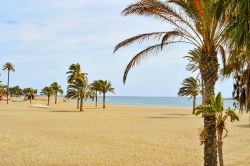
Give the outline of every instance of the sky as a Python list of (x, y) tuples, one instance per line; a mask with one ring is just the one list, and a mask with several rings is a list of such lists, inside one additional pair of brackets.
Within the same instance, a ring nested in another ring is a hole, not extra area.
[[(164, 50), (159, 54), (142, 62), (139, 66), (131, 70), (128, 76), (127, 82), (124, 86), (122, 80), (124, 69), (135, 53), (146, 47), (149, 43), (135, 45), (121, 50), (113, 55), (113, 50), (116, 44), (125, 39), (141, 33), (160, 31), (172, 29), (169, 25), (158, 20), (136, 16), (121, 17), (121, 11), (135, 0), (109, 0), (103, 1), (81, 0), (13, 0), (9, 1), (1, 1), (0, 12), (0, 65), (10, 62), (14, 64), (16, 71), (11, 73), (10, 86), (20, 85), (23, 88), (31, 87), (39, 89), (49, 85), (55, 81), (61, 84), (64, 89), (67, 87), (66, 74), (69, 65), (73, 63), (80, 63), (83, 71), (88, 73), (89, 82), (99, 79), (111, 80), (117, 96), (159, 96), (172, 97), (177, 96), (178, 90), (183, 79), (187, 77), (197, 75), (184, 70), (188, 61), (183, 58), (192, 47), (188, 45), (173, 45)], [(220, 78), (216, 86), (216, 92), (222, 91), (224, 97), (231, 97), (232, 87), (232, 80), (223, 80)], [(6, 85), (7, 77), (7, 73), (2, 71), (0, 79)]]

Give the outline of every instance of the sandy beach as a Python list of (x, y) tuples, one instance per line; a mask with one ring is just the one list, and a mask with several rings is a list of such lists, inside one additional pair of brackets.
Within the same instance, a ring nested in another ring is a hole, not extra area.
[[(75, 103), (64, 103), (61, 101), (56, 105), (52, 104), (50, 108), (46, 109), (33, 108), (28, 102), (11, 103), (8, 105), (2, 102), (0, 104), (0, 166), (81, 166), (85, 165), (96, 166), (133, 166), (131, 165), (156, 166), (170, 165), (177, 166), (195, 166), (203, 164), (203, 147), (199, 144), (198, 130), (203, 124), (203, 118), (191, 115), (191, 109), (186, 108), (148, 107), (125, 106), (109, 105), (106, 110), (102, 110), (100, 105), (98, 109), (91, 105), (84, 105), (84, 112), (80, 112), (75, 109)], [(230, 166), (230, 165), (245, 166), (250, 165), (249, 157), (250, 145), (250, 127), (248, 127), (248, 114), (240, 115), (240, 122), (233, 123), (227, 122), (229, 134), (224, 143), (224, 155), (225, 165)], [(33, 103), (45, 104), (45, 101), (34, 101)]]

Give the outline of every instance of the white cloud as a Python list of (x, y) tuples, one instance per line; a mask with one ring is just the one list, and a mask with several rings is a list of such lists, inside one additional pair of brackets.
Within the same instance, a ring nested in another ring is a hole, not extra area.
[[(124, 17), (120, 16), (120, 12), (129, 4), (136, 1), (132, 0), (109, 0), (105, 1), (79, 0), (14, 0), (3, 2), (0, 7), (0, 63), (11, 61), (16, 65), (17, 71), (13, 76), (15, 76), (14, 83), (26, 86), (28, 80), (29, 86), (40, 87), (51, 81), (58, 81), (66, 85), (65, 80), (65, 72), (71, 63), (80, 62), (86, 72), (88, 72), (90, 79), (110, 79), (117, 88), (117, 95), (153, 95), (157, 94), (161, 96), (175, 96), (180, 80), (188, 74), (185, 70), (185, 62), (181, 57), (186, 55), (186, 50), (191, 48), (188, 46), (178, 46), (172, 47), (167, 51), (154, 58), (150, 59), (132, 71), (129, 76), (129, 82), (127, 86), (123, 86), (121, 80), (124, 68), (135, 53), (146, 46), (146, 44), (138, 45), (123, 49), (114, 56), (112, 52), (116, 43), (135, 34), (156, 31), (168, 30), (169, 26), (157, 20), (135, 16), (129, 17)], [(167, 92), (161, 90), (165, 88), (176, 84), (176, 87)], [(145, 87), (137, 86), (144, 83)], [(178, 69), (173, 68), (178, 63)], [(147, 88), (143, 81), (147, 81)], [(153, 84), (157, 81), (157, 87)], [(179, 76), (177, 79), (175, 75)]]

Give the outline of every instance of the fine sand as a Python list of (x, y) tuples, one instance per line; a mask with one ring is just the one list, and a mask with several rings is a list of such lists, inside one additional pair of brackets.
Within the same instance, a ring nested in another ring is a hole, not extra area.
[[(190, 114), (192, 109), (159, 107), (112, 106), (109, 105), (104, 112), (101, 108), (97, 109), (92, 105), (84, 105), (85, 109), (84, 112), (80, 112), (75, 109), (75, 103), (66, 103), (60, 102), (55, 107), (54, 103), (50, 108), (32, 108), (28, 102), (20, 103), (10, 103), (8, 106), (5, 102), (0, 102), (0, 165), (5, 166), (110, 166), (198, 166), (203, 164), (203, 146), (200, 145), (198, 133), (198, 129), (203, 126), (203, 119)], [(250, 151), (250, 128), (248, 125), (248, 114), (240, 115), (240, 122), (233, 123), (227, 122), (227, 126), (229, 133), (228, 137), (224, 140), (224, 161), (226, 166), (245, 166), (250, 165), (249, 153)], [(34, 101), (34, 104), (45, 104), (45, 101)]]

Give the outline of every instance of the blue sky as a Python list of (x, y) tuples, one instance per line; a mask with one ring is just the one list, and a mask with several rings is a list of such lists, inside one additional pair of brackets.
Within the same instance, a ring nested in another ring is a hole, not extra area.
[[(2, 65), (7, 62), (12, 62), (15, 66), (16, 72), (11, 74), (11, 86), (19, 85), (23, 88), (28, 87), (33, 87), (39, 89), (55, 81), (59, 82), (65, 89), (67, 85), (65, 74), (69, 65), (78, 62), (81, 64), (83, 70), (88, 73), (90, 81), (97, 79), (106, 79), (111, 81), (116, 90), (116, 95), (123, 96), (177, 96), (178, 89), (183, 79), (193, 74), (185, 71), (186, 60), (182, 58), (187, 52), (191, 47), (187, 45), (181, 45), (171, 46), (158, 55), (147, 60), (130, 72), (128, 77), (127, 84), (123, 86), (122, 77), (126, 65), (136, 52), (141, 49), (145, 48), (146, 44), (136, 45), (123, 49), (114, 55), (112, 52), (115, 45), (120, 41), (134, 35), (141, 33), (166, 30), (170, 28), (167, 24), (149, 18), (145, 18), (134, 16), (124, 17), (119, 14), (127, 5), (135, 1), (131, 0), (111, 0), (103, 1), (81, 0), (12, 0), (10, 1), (2, 1), (0, 8), (0, 64)], [(222, 91), (225, 96), (230, 97), (232, 89), (232, 80), (223, 81), (220, 79), (216, 87), (216, 91)], [(5, 84), (7, 76), (5, 72), (1, 72), (1, 79)]]

